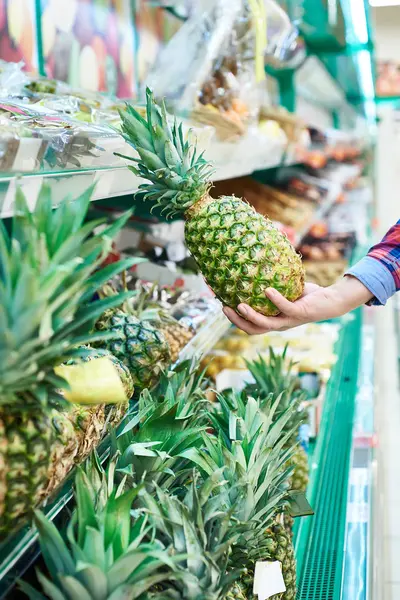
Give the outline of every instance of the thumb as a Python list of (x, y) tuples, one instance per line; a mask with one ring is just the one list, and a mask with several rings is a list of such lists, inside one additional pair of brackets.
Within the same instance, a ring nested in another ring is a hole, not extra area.
[(265, 293), (268, 298), (279, 310), (279, 311), (285, 315), (290, 316), (296, 317), (298, 314), (298, 310), (294, 303), (288, 300), (281, 294), (276, 290), (272, 288), (268, 288)]

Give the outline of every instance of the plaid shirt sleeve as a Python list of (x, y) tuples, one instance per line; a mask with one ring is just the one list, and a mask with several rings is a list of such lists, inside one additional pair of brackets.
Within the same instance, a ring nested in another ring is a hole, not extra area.
[(372, 247), (366, 256), (346, 273), (359, 279), (370, 291), (374, 295), (374, 299), (369, 303), (375, 305), (384, 305), (390, 297), (400, 290), (400, 219), (389, 231), (385, 236), (380, 243)]

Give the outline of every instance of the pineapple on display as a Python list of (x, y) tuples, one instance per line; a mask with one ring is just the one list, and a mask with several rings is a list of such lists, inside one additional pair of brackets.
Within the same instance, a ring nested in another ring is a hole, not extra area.
[[(83, 343), (90, 343), (103, 336), (98, 333), (91, 333), (93, 323), (105, 309), (121, 303), (125, 296), (89, 303), (94, 293), (110, 277), (133, 263), (129, 260), (98, 270), (110, 247), (112, 238), (126, 222), (127, 215), (101, 231), (95, 231), (101, 220), (84, 224), (91, 196), (91, 188), (75, 200), (66, 199), (53, 211), (49, 187), (44, 186), (40, 192), (34, 211), (30, 212), (27, 202), (21, 191), (17, 190), (15, 212), (10, 233), (0, 224), (0, 381), (0, 536), (4, 535), (17, 526), (43, 497), (47, 490), (55, 487), (74, 463), (77, 451), (68, 415), (59, 410), (63, 404), (68, 404), (58, 391), (67, 385), (64, 379), (56, 375), (54, 369), (70, 358), (79, 358), (81, 351), (76, 347)], [(114, 393), (110, 389), (110, 401)]]
[(168, 318), (165, 316), (161, 316), (159, 327), (165, 338), (170, 348), (171, 359), (174, 364), (178, 360), (181, 350), (190, 342), (193, 337), (193, 332), (179, 323), (176, 319)]
[(189, 343), (193, 336), (193, 331), (184, 326), (158, 304), (151, 298), (152, 292), (155, 286), (148, 291), (144, 288), (141, 289), (136, 300), (136, 310), (141, 317), (150, 321), (157, 329), (161, 331), (169, 346), (172, 364), (176, 362), (182, 349)]
[(261, 560), (279, 560), (282, 564), (283, 575), (287, 589), (285, 600), (294, 598), (296, 591), (296, 567), (290, 535), (283, 535), (278, 527), (277, 516), (285, 511), (288, 501), (288, 482), (292, 469), (288, 465), (293, 449), (284, 449), (293, 431), (284, 431), (292, 415), (290, 406), (276, 418), (280, 397), (268, 403), (268, 411), (261, 407), (259, 402), (236, 392), (226, 395), (219, 395), (220, 409), (215, 408), (210, 415), (211, 424), (216, 436), (204, 435), (204, 449), (190, 449), (184, 455), (192, 460), (206, 477), (221, 469), (227, 483), (227, 505), (231, 508), (233, 517), (238, 523), (240, 534), (233, 548), (229, 561), (232, 568), (245, 569), (245, 573), (238, 584), (236, 592), (232, 591), (229, 597), (233, 600), (235, 593), (242, 593), (244, 598), (252, 598), (252, 593), (255, 562)]
[(147, 119), (144, 119), (131, 105), (121, 112), (123, 137), (137, 150), (139, 158), (130, 170), (151, 183), (141, 184), (141, 196), (163, 209), (168, 214), (182, 213), (185, 218), (185, 238), (188, 247), (211, 288), (223, 303), (235, 309), (240, 302), (245, 302), (264, 315), (276, 315), (279, 311), (263, 293), (269, 287), (274, 287), (290, 300), (294, 301), (302, 295), (304, 286), (304, 272), (301, 259), (285, 236), (266, 218), (258, 213), (246, 202), (235, 197), (222, 197), (214, 200), (209, 194), (212, 171), (211, 166), (184, 137), (182, 127), (176, 124), (171, 128), (168, 122), (164, 104), (160, 107), (155, 103), (152, 93), (147, 89)]
[(126, 402), (121, 402), (115, 405), (111, 404), (94, 406), (84, 406), (80, 405), (74, 406), (68, 415), (77, 432), (79, 443), (77, 462), (81, 462), (97, 444), (104, 432), (105, 426), (109, 424), (113, 426), (117, 425), (121, 420), (128, 410), (129, 400), (132, 396), (134, 391), (133, 379), (128, 368), (107, 350), (99, 349), (94, 350), (88, 347), (81, 346), (82, 353), (79, 359), (71, 359), (65, 365), (72, 366), (82, 363), (86, 363), (99, 358), (108, 358), (112, 363), (116, 369), (121, 380), (126, 398)]
[[(133, 303), (127, 300), (121, 307), (113, 310), (107, 310), (96, 323), (96, 330), (112, 333), (112, 338), (98, 344), (108, 350), (128, 368), (132, 377), (135, 389), (140, 390), (154, 386), (157, 382), (162, 371), (168, 368), (171, 363), (171, 353), (167, 342), (164, 336), (145, 315), (141, 316), (139, 311), (134, 307)], [(106, 284), (101, 292), (101, 297), (112, 298), (116, 296), (116, 292), (112, 286)]]
[(99, 481), (99, 489), (92, 488), (90, 479), (82, 472), (78, 472), (76, 479), (76, 511), (69, 523), (66, 542), (61, 536), (55, 525), (39, 512), (35, 512), (35, 521), (38, 531), (40, 548), (47, 568), (47, 573), (38, 572), (37, 577), (44, 593), (42, 594), (25, 582), (20, 583), (20, 588), (32, 600), (45, 600), (49, 598), (60, 600), (79, 600), (144, 599), (147, 590), (160, 582), (167, 583), (174, 570), (174, 560), (158, 541), (147, 541), (148, 528), (145, 517), (139, 517), (132, 521), (131, 512), (132, 504), (140, 488), (125, 491), (120, 488), (110, 488), (107, 481)]
[(291, 459), (290, 462), (294, 469), (292, 478), (291, 479), (291, 489), (299, 491), (306, 492), (308, 486), (309, 480), (309, 470), (308, 457), (306, 452), (302, 446), (298, 446), (295, 453)]
[(231, 548), (239, 536), (231, 522), (231, 512), (224, 502), (223, 475), (220, 471), (216, 471), (200, 485), (198, 481), (198, 476), (194, 476), (183, 501), (156, 486), (155, 497), (152, 493), (144, 492), (141, 498), (148, 512), (150, 522), (156, 529), (158, 539), (167, 547), (171, 547), (173, 554), (181, 557), (177, 564), (177, 576), (167, 587), (159, 589), (159, 595), (155, 594), (154, 599), (166, 598), (173, 600), (223, 600), (240, 574), (238, 570), (228, 570), (228, 561)]
[[(176, 371), (162, 376), (156, 393), (152, 394), (147, 390), (143, 391), (139, 399), (137, 416), (130, 419), (114, 441), (113, 453), (118, 456), (117, 465), (126, 475), (129, 468), (128, 483), (134, 485), (143, 482), (150, 485), (156, 483), (161, 487), (175, 488), (181, 483), (179, 474), (184, 470), (188, 462), (181, 456), (186, 449), (200, 446), (202, 441), (202, 432), (207, 428), (204, 409), (206, 402), (203, 376), (195, 371), (197, 365), (186, 360)], [(187, 474), (183, 473), (183, 480), (187, 480)]]
[[(280, 394), (281, 401), (279, 411), (283, 411), (289, 406), (293, 406), (292, 417), (287, 427), (293, 431), (293, 436), (287, 443), (292, 446), (296, 446), (300, 425), (306, 422), (308, 417), (307, 412), (302, 406), (305, 396), (299, 386), (299, 381), (293, 371), (295, 365), (292, 361), (286, 362), (287, 345), (282, 354), (275, 353), (270, 347), (268, 361), (261, 356), (257, 359), (246, 363), (249, 370), (255, 380), (255, 384), (249, 384), (246, 388), (246, 393), (255, 394), (262, 399), (268, 399), (271, 394)], [(309, 479), (309, 472), (307, 452), (299, 444), (289, 463), (294, 469), (290, 487), (295, 490), (306, 491)]]

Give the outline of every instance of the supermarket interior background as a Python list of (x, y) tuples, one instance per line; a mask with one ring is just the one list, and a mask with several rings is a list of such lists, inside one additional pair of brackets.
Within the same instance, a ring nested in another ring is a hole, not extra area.
[[(385, 306), (364, 305), (347, 314), (290, 329), (250, 336), (227, 320), (222, 309), (245, 302), (268, 317), (279, 312), (263, 292), (273, 286), (293, 302), (302, 295), (304, 281), (326, 288), (336, 284), (400, 218), (400, 0), (0, 0), (0, 599), (45, 600), (400, 600), (400, 295), (393, 294)], [(390, 271), (398, 284), (399, 258), (393, 253)]]

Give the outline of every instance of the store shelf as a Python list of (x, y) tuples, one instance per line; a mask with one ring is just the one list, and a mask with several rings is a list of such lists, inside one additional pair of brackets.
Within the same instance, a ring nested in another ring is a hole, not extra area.
[(399, 105), (400, 103), (400, 96), (392, 95), (394, 96), (377, 96), (375, 99), (376, 104), (381, 105), (389, 104), (394, 104)]
[[(0, 600), (5, 597), (14, 586), (16, 582), (38, 557), (40, 553), (37, 541), (37, 533), (33, 527), (24, 526), (0, 544)], [(182, 352), (176, 364), (188, 359), (195, 357), (199, 358), (210, 351), (230, 327), (230, 323), (223, 314), (221, 310), (216, 310), (210, 317)], [(67, 477), (60, 488), (47, 500), (42, 508), (43, 512), (52, 520), (61, 517), (64, 510), (68, 510), (68, 507), (72, 501), (73, 495), (74, 469)], [(109, 439), (107, 435), (98, 448), (100, 458), (103, 463), (109, 456)]]
[(336, 203), (340, 195), (341, 191), (341, 187), (336, 184), (332, 184), (326, 197), (319, 207), (317, 207), (311, 218), (307, 223), (303, 229), (296, 233), (295, 240), (295, 246), (297, 247), (313, 226), (315, 224), (325, 219), (333, 207)]
[[(51, 187), (54, 206), (58, 205), (67, 194), (72, 197), (76, 197), (91, 185), (96, 185), (92, 200), (101, 200), (130, 195), (137, 191), (142, 180), (134, 175), (126, 166), (108, 168), (89, 168), (78, 170), (53, 171), (21, 174), (13, 173), (0, 176), (0, 218), (6, 218), (13, 215), (16, 189), (19, 185), (23, 189), (31, 208), (35, 206), (41, 185), (45, 182)], [(254, 172), (280, 166), (285, 158), (286, 140), (285, 136), (272, 139), (255, 129), (236, 142), (221, 142), (213, 138), (209, 143), (203, 140), (201, 146), (205, 151), (205, 157), (215, 165), (214, 181), (221, 180), (250, 174)]]

